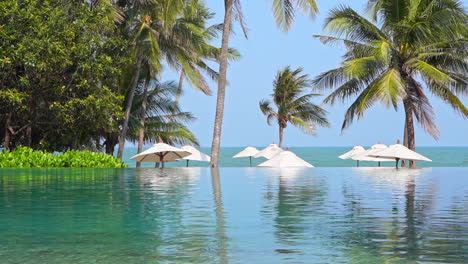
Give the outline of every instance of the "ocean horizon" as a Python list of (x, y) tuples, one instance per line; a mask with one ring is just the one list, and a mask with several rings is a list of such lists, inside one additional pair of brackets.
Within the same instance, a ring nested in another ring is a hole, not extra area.
[[(417, 148), (417, 152), (431, 159), (433, 162), (427, 162), (421, 161), (417, 163), (418, 167), (468, 167), (468, 146), (421, 146)], [(317, 167), (356, 167), (356, 161), (352, 160), (342, 160), (337, 157), (350, 150), (352, 146), (345, 146), (341, 147), (289, 147), (290, 150), (303, 159)], [(219, 167), (249, 167), (249, 158), (231, 158), (246, 147), (222, 147), (220, 150), (220, 156)], [(129, 158), (137, 154), (137, 147), (129, 146), (125, 148), (123, 161), (131, 167), (135, 167), (136, 163)], [(185, 160), (181, 161), (164, 163), (166, 167), (186, 167), (187, 165)], [(210, 163), (206, 162), (189, 161), (189, 166), (194, 167), (208, 167)], [(378, 166), (378, 162), (372, 162), (360, 161), (360, 167), (374, 167)], [(252, 166), (256, 166), (266, 160), (265, 158), (252, 158)], [(200, 151), (209, 155), (211, 147), (199, 147)], [(395, 162), (381, 162), (381, 166), (386, 167), (393, 167)], [(154, 167), (154, 163), (142, 163), (142, 167)], [(256, 146), (257, 150), (266, 147)], [(367, 149), (371, 146), (363, 146)], [(145, 150), (150, 146), (145, 146)]]

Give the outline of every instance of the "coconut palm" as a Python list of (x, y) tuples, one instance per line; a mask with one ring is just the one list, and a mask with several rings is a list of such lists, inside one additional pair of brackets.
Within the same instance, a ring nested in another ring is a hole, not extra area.
[(152, 80), (149, 85), (144, 79), (136, 90), (135, 96), (132, 107), (131, 116), (129, 123), (129, 132), (126, 138), (132, 142), (140, 141), (142, 124), (141, 121), (144, 116), (144, 134), (143, 143), (154, 143), (160, 139), (169, 144), (193, 144), (198, 145), (198, 142), (194, 135), (188, 130), (185, 124), (195, 119), (189, 112), (181, 112), (174, 99), (177, 89), (177, 84), (171, 81), (162, 83)]
[(157, 0), (159, 1), (138, 1), (134, 3), (129, 3), (128, 19), (126, 27), (129, 35), (134, 38), (134, 66), (129, 69), (133, 72), (131, 76), (131, 82), (126, 82), (128, 86), (126, 99), (127, 99), (125, 114), (119, 141), (118, 157), (122, 158), (134, 93), (141, 77), (142, 67), (150, 72), (142, 78), (154, 78), (160, 72), (162, 61), (174, 70), (182, 72), (182, 76), (188, 80), (194, 86), (206, 94), (212, 94), (202, 73), (203, 72), (213, 79), (217, 77), (216, 71), (210, 68), (205, 60), (216, 60), (220, 50), (209, 44), (213, 37), (218, 27), (207, 27), (207, 20), (213, 16), (198, 0), (182, 1)]
[[(219, 73), (216, 110), (211, 151), (211, 167), (217, 167), (218, 165), (220, 144), (221, 144), (221, 137), (223, 117), (224, 111), (225, 91), (227, 80), (228, 52), (229, 40), (232, 28), (232, 22), (233, 18), (239, 22), (244, 32), (244, 35), (247, 36), (245, 27), (244, 25), (241, 4), (240, 0), (225, 0), (224, 3), (225, 10), (222, 35), (221, 52), (219, 59)], [(295, 10), (298, 9), (312, 17), (314, 17), (318, 10), (315, 0), (272, 0), (272, 8), (278, 27), (285, 31), (291, 28), (295, 15)]]
[(261, 112), (267, 116), (267, 122), (270, 126), (273, 120), (277, 121), (279, 129), (279, 147), (282, 147), (284, 130), (289, 123), (301, 129), (306, 133), (315, 135), (317, 131), (315, 125), (323, 126), (327, 127), (329, 124), (326, 118), (326, 111), (319, 106), (310, 102), (313, 97), (318, 96), (318, 94), (304, 94), (305, 90), (312, 86), (307, 74), (302, 74), (302, 67), (292, 71), (289, 66), (278, 72), (273, 83), (273, 93), (271, 96), (276, 107), (276, 111), (272, 106), (271, 102), (267, 100), (263, 100), (259, 102)]
[[(346, 128), (356, 119), (362, 118), (365, 111), (378, 101), (396, 109), (401, 102), (405, 111), (405, 124), (406, 146), (415, 151), (414, 117), (430, 135), (437, 139), (440, 133), (435, 123), (435, 114), (426, 92), (430, 92), (450, 105), (464, 117), (468, 117), (468, 110), (457, 96), (468, 94), (467, 83), (468, 66), (466, 62), (467, 48), (466, 36), (468, 31), (466, 14), (461, 3), (453, 0), (411, 1), (370, 0), (368, 10), (372, 15), (373, 20), (368, 20), (349, 7), (343, 6), (333, 9), (326, 21), (325, 28), (333, 36), (316, 36), (325, 44), (343, 43), (347, 51), (344, 56), (344, 60), (338, 68), (323, 73), (314, 80), (315, 88), (335, 90), (323, 101), (330, 104), (357, 96), (346, 112), (342, 128)], [(410, 167), (416, 167), (413, 161)]]

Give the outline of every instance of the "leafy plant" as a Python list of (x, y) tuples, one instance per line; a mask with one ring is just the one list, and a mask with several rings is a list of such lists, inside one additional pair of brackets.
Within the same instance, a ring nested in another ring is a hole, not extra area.
[(128, 167), (127, 165), (116, 158), (107, 154), (88, 151), (78, 151), (74, 150), (59, 154), (54, 154), (42, 151), (36, 151), (27, 147), (20, 147), (10, 152), (7, 151), (0, 154), (0, 168), (123, 168)]

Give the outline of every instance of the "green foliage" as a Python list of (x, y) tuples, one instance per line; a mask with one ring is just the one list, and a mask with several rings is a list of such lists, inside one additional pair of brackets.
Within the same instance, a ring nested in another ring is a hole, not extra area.
[(413, 1), (369, 0), (367, 9), (371, 16), (368, 20), (350, 7), (342, 6), (331, 10), (324, 28), (331, 36), (316, 35), (324, 44), (342, 44), (347, 49), (340, 67), (321, 74), (314, 81), (315, 88), (334, 90), (323, 102), (333, 104), (337, 101), (345, 101), (354, 97), (356, 98), (347, 111), (342, 129), (349, 127), (354, 120), (363, 117), (364, 113), (377, 102), (381, 102), (396, 109), (404, 101), (405, 111), (412, 119), (412, 115), (428, 133), (437, 139), (440, 133), (435, 123), (435, 113), (426, 91), (440, 98), (451, 106), (464, 117), (468, 119), (468, 109), (457, 96), (468, 95), (468, 70), (467, 57), (468, 17), (462, 3), (454, 0)]
[[(86, 146), (99, 131), (110, 130), (117, 126), (115, 118), (122, 116), (121, 104), (123, 97), (118, 94), (118, 77), (128, 60), (126, 53), (127, 41), (119, 35), (113, 20), (106, 19), (109, 6), (99, 6), (91, 8), (88, 1), (66, 1), (52, 0), (48, 1), (30, 0), (20, 1), (9, 0), (0, 2), (0, 122), (2, 126), (0, 136), (4, 136), (6, 117), (10, 115), (9, 127), (13, 133), (12, 146), (24, 144), (41, 149), (61, 151), (71, 148)], [(29, 129), (19, 130), (25, 126)]]
[(270, 126), (272, 120), (277, 121), (280, 129), (280, 146), (282, 143), (282, 130), (290, 123), (299, 128), (306, 133), (316, 135), (316, 125), (328, 127), (329, 123), (326, 117), (327, 112), (319, 106), (312, 103), (311, 99), (319, 94), (306, 94), (304, 90), (311, 87), (311, 81), (307, 74), (302, 74), (302, 68), (293, 70), (288, 66), (278, 72), (273, 83), (274, 88), (271, 96), (276, 107), (276, 111), (271, 105), (270, 101), (266, 100), (260, 101), (259, 106), (263, 114), (267, 116), (267, 121)]
[(185, 125), (187, 123), (195, 119), (190, 112), (181, 112), (178, 104), (173, 100), (178, 88), (176, 83), (172, 82), (161, 82), (154, 81), (146, 95), (146, 110), (142, 110), (142, 103), (144, 95), (144, 84), (138, 86), (132, 108), (129, 125), (129, 132), (127, 135), (127, 139), (133, 142), (138, 142), (139, 129), (142, 128), (140, 121), (143, 117), (145, 119), (144, 130), (145, 128), (144, 143), (156, 143), (158, 139), (162, 139), (165, 143), (172, 144), (193, 144), (198, 145), (198, 141)]
[(116, 158), (110, 155), (88, 151), (68, 151), (62, 154), (54, 154), (42, 151), (36, 151), (27, 147), (20, 147), (10, 152), (7, 151), (0, 154), (0, 168), (124, 168), (128, 166)]

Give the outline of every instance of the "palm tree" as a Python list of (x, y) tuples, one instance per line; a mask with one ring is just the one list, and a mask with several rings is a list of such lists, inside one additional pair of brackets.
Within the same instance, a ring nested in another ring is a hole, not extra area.
[[(211, 167), (218, 167), (219, 156), (219, 152), (221, 141), (222, 126), (224, 110), (225, 92), (227, 80), (228, 53), (229, 39), (231, 33), (233, 16), (240, 24), (244, 32), (244, 35), (247, 36), (245, 27), (243, 21), (243, 15), (240, 0), (225, 0), (224, 2), (225, 10), (222, 35), (221, 53), (219, 59), (219, 73), (216, 110), (211, 151)], [(272, 8), (277, 24), (282, 30), (286, 31), (291, 28), (294, 20), (295, 12), (295, 8), (309, 14), (312, 18), (318, 11), (318, 10), (315, 0), (272, 0)]]
[[(125, 114), (119, 138), (119, 147), (117, 157), (122, 159), (124, 146), (127, 135), (127, 133), (135, 92), (139, 82), (142, 66), (143, 64), (150, 65), (154, 68), (154, 71), (160, 71), (159, 45), (155, 39), (154, 33), (151, 27), (152, 21), (151, 17), (148, 15), (144, 15), (139, 17), (130, 23), (130, 28), (136, 31), (134, 38), (134, 58), (132, 61), (135, 66), (134, 67), (129, 67), (129, 71), (134, 73), (126, 75), (131, 77), (126, 95), (126, 99)], [(124, 80), (123, 84), (128, 84)]]
[[(323, 102), (333, 104), (338, 100), (344, 101), (352, 97), (358, 96), (347, 110), (342, 128), (346, 128), (356, 119), (362, 118), (365, 111), (378, 101), (397, 109), (402, 102), (405, 112), (405, 126), (406, 146), (415, 151), (414, 117), (430, 135), (437, 139), (440, 133), (435, 123), (434, 111), (425, 90), (440, 98), (450, 105), (464, 117), (468, 117), (468, 110), (457, 95), (468, 94), (467, 83), (468, 64), (466, 60), (467, 50), (467, 16), (461, 3), (455, 0), (407, 1), (371, 0), (368, 5), (373, 21), (368, 20), (349, 7), (342, 6), (332, 10), (326, 21), (325, 30), (331, 32), (334, 36), (317, 36), (324, 44), (344, 43), (347, 50), (344, 56), (344, 60), (339, 67), (321, 74), (314, 81), (315, 87), (322, 89), (335, 89)], [(416, 167), (415, 163), (411, 162), (410, 167)]]
[(162, 61), (175, 70), (181, 72), (183, 77), (189, 80), (190, 84), (207, 94), (212, 94), (202, 73), (206, 73), (210, 78), (218, 78), (215, 70), (211, 69), (204, 59), (216, 60), (219, 49), (209, 44), (215, 33), (217, 27), (207, 29), (207, 20), (213, 16), (198, 0), (185, 1), (181, 0), (176, 1), (160, 0), (157, 1), (137, 1), (133, 4), (129, 2), (127, 28), (130, 36), (134, 37), (134, 67), (130, 68), (133, 73), (128, 87), (125, 115), (119, 140), (119, 147), (118, 158), (122, 157), (130, 116), (130, 110), (133, 100), (134, 92), (138, 84), (142, 67), (150, 73), (143, 78), (153, 78), (160, 72)]
[[(131, 112), (131, 117), (129, 123), (129, 132), (127, 135), (127, 139), (134, 142), (153, 143), (160, 139), (169, 144), (193, 144), (198, 145), (198, 142), (194, 135), (188, 130), (185, 124), (195, 119), (191, 113), (181, 111), (174, 99), (177, 89), (177, 84), (173, 81), (160, 83), (153, 79), (149, 85), (145, 79), (141, 83), (136, 90)], [(143, 140), (141, 137), (141, 129), (144, 128)], [(145, 120), (142, 125), (141, 120)]]
[(325, 116), (327, 112), (319, 106), (309, 102), (314, 97), (319, 94), (304, 94), (305, 89), (312, 87), (307, 74), (302, 75), (302, 67), (292, 71), (289, 66), (278, 72), (273, 83), (273, 94), (271, 94), (273, 102), (276, 106), (277, 110), (275, 111), (268, 100), (263, 100), (259, 102), (261, 112), (267, 116), (267, 123), (271, 125), (272, 120), (276, 120), (279, 127), (279, 147), (282, 147), (284, 130), (287, 126), (288, 122), (301, 129), (306, 133), (314, 135), (317, 133), (315, 124), (322, 126), (328, 127), (329, 124)]

